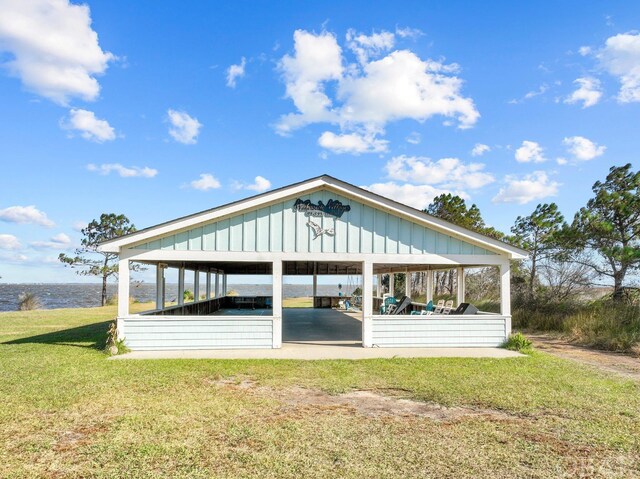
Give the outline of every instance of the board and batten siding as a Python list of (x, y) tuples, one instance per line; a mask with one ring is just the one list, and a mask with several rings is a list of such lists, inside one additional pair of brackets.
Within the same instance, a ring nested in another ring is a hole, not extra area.
[[(139, 250), (186, 250), (232, 252), (359, 253), (394, 254), (468, 254), (479, 255), (496, 254), (491, 251), (431, 229), (398, 216), (344, 197), (328, 190), (321, 190), (298, 197), (303, 200), (309, 199), (313, 204), (322, 201), (326, 204), (331, 198), (351, 206), (351, 210), (336, 218), (331, 216), (307, 217), (304, 213), (293, 210), (294, 198), (207, 224), (185, 231), (159, 238), (133, 247)], [(333, 229), (334, 235), (324, 234), (315, 239), (311, 228), (307, 223), (310, 219), (325, 229)]]
[(484, 315), (471, 318), (462, 316), (455, 317), (411, 316), (402, 317), (374, 316), (372, 322), (372, 343), (374, 347), (498, 347), (506, 340), (508, 332), (507, 318), (496, 315)]
[(188, 317), (180, 316), (174, 318), (165, 316), (157, 319), (135, 317), (119, 318), (119, 326), (127, 347), (133, 350), (207, 349), (273, 348), (273, 318), (243, 317), (236, 316), (227, 318), (204, 316), (200, 317), (192, 316)]

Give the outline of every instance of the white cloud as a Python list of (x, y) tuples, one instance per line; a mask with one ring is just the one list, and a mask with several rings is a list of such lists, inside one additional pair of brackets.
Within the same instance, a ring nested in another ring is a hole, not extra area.
[(444, 158), (437, 161), (433, 161), (426, 157), (414, 157), (402, 155), (393, 158), (386, 163), (385, 168), (389, 179), (396, 180), (417, 184), (437, 185), (447, 189), (477, 189), (496, 181), (492, 175), (483, 171), (485, 165), (480, 163), (472, 163), (466, 164), (455, 158)]
[(515, 155), (515, 160), (521, 163), (526, 163), (531, 162), (538, 163), (546, 161), (543, 153), (544, 149), (536, 142), (525, 140), (520, 147), (516, 150)]
[(580, 136), (564, 137), (563, 144), (567, 147), (567, 151), (578, 161), (588, 161), (604, 154), (606, 147), (605, 145), (600, 146), (585, 137)]
[(216, 189), (221, 186), (220, 182), (212, 175), (207, 173), (199, 174), (199, 179), (191, 181), (190, 184), (191, 188), (203, 191), (206, 191), (212, 189)]
[(171, 126), (169, 130), (169, 135), (177, 141), (184, 144), (195, 144), (202, 125), (197, 119), (192, 117), (188, 113), (169, 109), (167, 113)]
[(387, 151), (388, 141), (377, 139), (372, 135), (368, 134), (362, 135), (358, 133), (338, 134), (329, 131), (325, 131), (318, 140), (318, 144), (322, 147), (338, 154), (347, 153), (358, 155), (362, 153), (381, 152)]
[(21, 244), (16, 236), (9, 234), (0, 234), (0, 249), (9, 250), (16, 250), (21, 248)]
[(95, 76), (105, 72), (109, 62), (115, 58), (112, 54), (101, 49), (96, 32), (91, 27), (90, 8), (86, 5), (77, 5), (65, 0), (5, 0), (0, 3), (0, 51), (8, 52), (11, 57), (4, 65), (12, 75), (20, 78), (25, 88), (65, 106), (72, 97), (90, 101), (98, 97), (101, 88)]
[(480, 143), (476, 143), (473, 148), (471, 152), (472, 157), (473, 156), (481, 156), (485, 153), (491, 151), (491, 149), (488, 145)]
[(456, 194), (464, 198), (468, 198), (464, 192), (441, 189), (431, 185), (427, 185), (399, 184), (395, 182), (386, 182), (384, 183), (375, 183), (368, 186), (362, 186), (366, 189), (380, 195), (410, 206), (419, 209), (425, 209), (433, 200), (437, 196), (443, 193), (451, 193)]
[(509, 175), (505, 176), (505, 187), (501, 188), (496, 196), (491, 200), (495, 203), (510, 203), (525, 204), (535, 200), (540, 200), (548, 197), (557, 195), (560, 184), (550, 180), (547, 174), (543, 171), (534, 171), (536, 172), (519, 177), (515, 175)]
[(566, 158), (562, 157), (558, 157), (556, 160), (557, 164), (562, 166), (568, 164), (568, 160)]
[(91, 164), (87, 164), (87, 169), (90, 171), (99, 173), (106, 176), (112, 172), (116, 172), (119, 176), (127, 178), (130, 177), (138, 177), (153, 178), (158, 174), (158, 170), (152, 168), (146, 167), (141, 168), (136, 166), (126, 167), (118, 163), (111, 164), (103, 164), (99, 165)]
[(419, 37), (424, 35), (424, 32), (417, 28), (403, 27), (404, 28), (397, 27), (395, 31), (396, 35), (402, 38), (406, 38), (415, 39)]
[(231, 65), (227, 70), (227, 86), (231, 88), (235, 88), (236, 86), (237, 79), (242, 78), (245, 76), (246, 57), (242, 57), (240, 63)]
[(513, 99), (508, 102), (511, 104), (516, 104), (521, 103), (534, 97), (542, 95), (549, 90), (549, 84), (543, 83), (537, 90), (533, 90), (526, 93), (522, 98), (518, 99)]
[(618, 78), (621, 85), (617, 100), (622, 103), (636, 102), (640, 102), (640, 33), (634, 33), (630, 32), (613, 36), (607, 39), (604, 47), (597, 51), (595, 54), (601, 65), (612, 75)]
[(598, 103), (602, 96), (601, 82), (598, 79), (590, 77), (583, 77), (575, 80), (574, 83), (579, 85), (578, 89), (571, 93), (564, 101), (565, 103), (572, 104), (582, 102), (582, 108), (587, 108), (593, 106)]
[(355, 52), (358, 62), (351, 64), (333, 34), (326, 32), (318, 34), (297, 30), (294, 35), (294, 55), (284, 55), (279, 64), (286, 87), (286, 97), (293, 101), (296, 111), (282, 116), (276, 126), (276, 131), (283, 136), (312, 123), (327, 123), (339, 126), (341, 132), (323, 138), (325, 142), (342, 138), (352, 142), (357, 138), (344, 136), (354, 134), (378, 146), (366, 148), (356, 147), (354, 152), (381, 151), (381, 145), (375, 137), (383, 134), (387, 123), (404, 119), (411, 119), (421, 122), (438, 115), (457, 120), (460, 128), (472, 127), (480, 116), (473, 101), (461, 94), (462, 80), (455, 75), (459, 69), (458, 65), (431, 60), (423, 60), (409, 50), (397, 50), (386, 54), (395, 45), (395, 34), (388, 32), (375, 33), (368, 36), (349, 31), (347, 35), (347, 49)]
[(592, 53), (592, 48), (588, 46), (581, 46), (578, 51), (581, 56), (586, 56)]
[(33, 247), (40, 249), (66, 249), (71, 247), (71, 238), (64, 233), (60, 233), (51, 237), (49, 241), (34, 241), (29, 244)]
[(60, 124), (62, 128), (69, 130), (74, 130), (79, 132), (84, 139), (101, 143), (107, 141), (111, 141), (116, 138), (116, 134), (114, 128), (110, 126), (106, 120), (97, 119), (94, 112), (81, 109), (71, 109), (69, 113), (69, 118), (61, 120)]
[(370, 57), (377, 57), (383, 53), (393, 48), (395, 43), (395, 35), (387, 31), (382, 31), (379, 33), (374, 33), (367, 35), (361, 33), (357, 34), (355, 30), (349, 29), (346, 35), (347, 47), (353, 51), (361, 64), (366, 64)]
[(254, 183), (250, 184), (246, 184), (239, 182), (233, 182), (232, 187), (237, 190), (245, 189), (248, 190), (252, 190), (258, 192), (263, 192), (271, 188), (271, 182), (267, 179), (261, 176), (255, 176)]
[(422, 139), (420, 134), (417, 132), (412, 132), (404, 139), (409, 143), (415, 145), (420, 144)]
[(88, 222), (82, 221), (75, 221), (72, 226), (72, 229), (75, 231), (80, 232), (85, 228), (88, 226)]
[(29, 206), (13, 206), (0, 210), (0, 220), (2, 221), (21, 224), (36, 224), (47, 227), (51, 227), (55, 226), (55, 223), (49, 219), (45, 213), (37, 209), (33, 204)]

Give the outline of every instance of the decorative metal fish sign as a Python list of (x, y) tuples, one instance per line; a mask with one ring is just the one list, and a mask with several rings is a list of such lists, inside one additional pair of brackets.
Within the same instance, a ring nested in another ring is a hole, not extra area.
[(314, 222), (310, 220), (308, 220), (307, 224), (312, 230), (314, 234), (313, 240), (325, 234), (329, 236), (334, 236), (335, 234), (334, 228), (330, 228), (324, 229), (321, 226)]

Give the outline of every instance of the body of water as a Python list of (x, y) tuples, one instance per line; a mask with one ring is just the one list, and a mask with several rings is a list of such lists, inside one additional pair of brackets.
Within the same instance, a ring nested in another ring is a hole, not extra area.
[[(0, 283), (0, 311), (14, 311), (18, 309), (19, 296), (24, 293), (33, 293), (38, 299), (42, 309), (67, 308), (80, 308), (100, 306), (101, 292), (101, 284), (14, 284)], [(258, 284), (228, 284), (228, 290), (235, 290), (239, 295), (258, 296), (268, 296), (272, 294), (272, 285)], [(140, 302), (155, 301), (155, 284), (145, 283), (131, 285), (130, 293), (131, 297)], [(283, 284), (283, 294), (285, 298), (312, 296), (312, 285)], [(339, 290), (337, 285), (318, 285), (318, 295), (337, 295)], [(167, 284), (166, 285), (166, 297), (169, 302), (177, 298), (178, 284)], [(108, 284), (108, 297), (117, 294), (117, 286), (113, 284)], [(193, 284), (185, 284), (186, 289), (193, 290)], [(203, 293), (205, 288), (201, 287)]]

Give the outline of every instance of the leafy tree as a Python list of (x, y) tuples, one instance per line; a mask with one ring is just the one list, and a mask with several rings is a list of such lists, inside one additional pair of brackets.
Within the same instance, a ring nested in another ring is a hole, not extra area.
[(474, 203), (468, 208), (465, 200), (459, 196), (450, 193), (438, 195), (424, 211), (431, 215), (463, 227), (492, 237), (498, 239), (504, 239), (504, 234), (492, 227), (486, 226), (479, 209)]
[(558, 250), (558, 236), (564, 225), (564, 218), (555, 203), (549, 204), (539, 204), (531, 215), (523, 217), (518, 216), (511, 230), (514, 236), (512, 240), (530, 253), (530, 263), (528, 283), (528, 291), (529, 297), (533, 297), (539, 263), (549, 258)]
[[(102, 278), (101, 306), (105, 306), (107, 299), (107, 282), (110, 277), (117, 277), (118, 271), (118, 254), (98, 251), (99, 244), (110, 239), (135, 232), (136, 228), (125, 215), (117, 215), (113, 214), (102, 214), (99, 220), (94, 220), (81, 230), (83, 237), (81, 241), (81, 247), (75, 250), (75, 256), (71, 257), (61, 252), (58, 258), (64, 264), (72, 268), (78, 268), (77, 274), (88, 276), (98, 276)], [(141, 271), (140, 265), (132, 265), (130, 270)]]
[[(586, 206), (577, 212), (570, 227), (565, 230), (564, 236), (568, 247), (572, 248), (571, 260), (592, 268), (598, 276), (604, 276), (613, 279), (614, 285), (613, 300), (621, 300), (623, 296), (623, 285), (626, 275), (640, 268), (640, 172), (631, 172), (631, 163), (618, 167), (611, 167), (604, 182), (597, 181), (592, 188), (595, 196), (588, 201)], [(582, 249), (591, 254), (585, 257), (577, 256)]]

